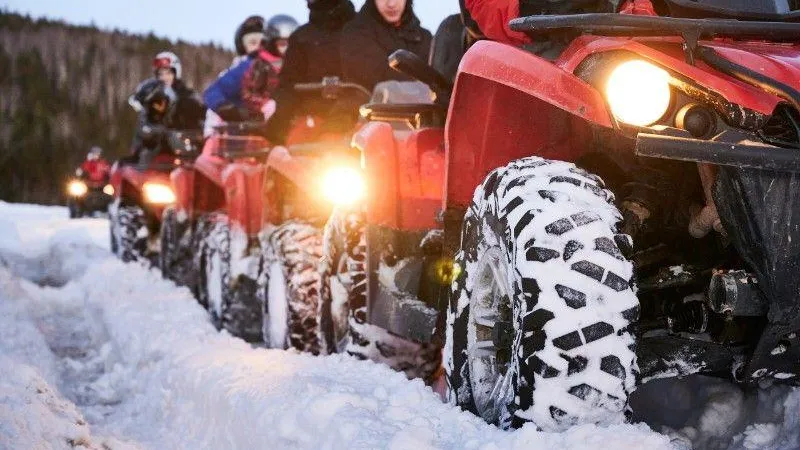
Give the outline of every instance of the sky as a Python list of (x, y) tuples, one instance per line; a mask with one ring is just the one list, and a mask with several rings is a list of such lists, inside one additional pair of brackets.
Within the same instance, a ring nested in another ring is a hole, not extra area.
[[(241, 21), (249, 15), (258, 14), (268, 18), (276, 14), (290, 14), (303, 23), (307, 21), (308, 13), (305, 0), (128, 0), (0, 0), (0, 8), (33, 16), (64, 20), (72, 24), (85, 25), (92, 23), (104, 29), (117, 28), (137, 33), (153, 32), (158, 36), (198, 43), (216, 42), (232, 49), (234, 31)], [(458, 11), (458, 0), (415, 0), (415, 10), (424, 26), (434, 33), (443, 18)], [(352, 0), (358, 9), (365, 0)]]

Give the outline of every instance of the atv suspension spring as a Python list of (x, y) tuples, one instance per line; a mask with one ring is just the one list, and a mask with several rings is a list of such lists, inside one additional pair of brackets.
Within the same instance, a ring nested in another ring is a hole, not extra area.
[(691, 333), (702, 333), (707, 331), (709, 320), (709, 312), (705, 304), (699, 301), (688, 301), (683, 303), (675, 303), (667, 310), (666, 323), (667, 327), (671, 332), (676, 333), (684, 332)]

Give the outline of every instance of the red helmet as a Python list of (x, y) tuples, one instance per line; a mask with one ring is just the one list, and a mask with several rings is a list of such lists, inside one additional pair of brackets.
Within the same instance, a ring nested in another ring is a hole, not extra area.
[(172, 69), (175, 75), (176, 79), (181, 79), (182, 75), (182, 66), (180, 60), (177, 55), (168, 51), (158, 53), (153, 61), (153, 67), (156, 77), (159, 70), (165, 68)]

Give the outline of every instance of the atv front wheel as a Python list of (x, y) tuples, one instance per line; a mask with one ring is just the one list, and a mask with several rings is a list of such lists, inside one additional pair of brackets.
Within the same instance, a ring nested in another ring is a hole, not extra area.
[(294, 348), (301, 351), (316, 354), (320, 353), (319, 328), (318, 318), (320, 273), (318, 268), (322, 250), (322, 234), (318, 228), (299, 222), (289, 222), (278, 227), (270, 233), (266, 246), (264, 262), (266, 280), (260, 290), (263, 308), (263, 334), (267, 345), (272, 348)]
[(113, 208), (114, 212), (111, 216), (112, 244), (112, 251), (124, 262), (130, 262), (146, 260), (148, 243), (149, 232), (144, 211), (139, 206), (123, 206), (118, 204)]
[(232, 243), (233, 233), (228, 218), (221, 214), (215, 214), (205, 219), (206, 224), (200, 258), (199, 282), (197, 288), (201, 303), (206, 303), (213, 324), (219, 329), (224, 329), (233, 335), (250, 342), (258, 342), (262, 341), (261, 328), (261, 309), (256, 297), (256, 281), (242, 274), (233, 277), (232, 264)]
[(159, 264), (163, 277), (172, 281), (181, 286), (192, 286), (194, 277), (190, 227), (188, 220), (180, 221), (178, 215), (178, 211), (173, 207), (167, 207), (163, 214), (160, 237), (161, 241), (160, 245)]
[(623, 421), (629, 395), (635, 387), (637, 373), (635, 342), (631, 327), (638, 315), (638, 301), (633, 290), (633, 265), (623, 257), (618, 245), (631, 246), (629, 237), (615, 233), (620, 214), (613, 204), (613, 194), (604, 189), (603, 181), (568, 163), (528, 157), (492, 172), (478, 189), (464, 220), (461, 247), (455, 261), (461, 272), (454, 281), (449, 310), (445, 362), (451, 401), (504, 428), (517, 427), (529, 421), (546, 431), (560, 431), (580, 423), (610, 424)]
[(431, 344), (424, 344), (402, 338), (367, 322), (367, 280), (366, 261), (367, 253), (364, 215), (360, 212), (336, 211), (326, 225), (324, 241), (324, 255), (322, 261), (321, 299), (319, 316), (321, 339), (328, 353), (344, 352), (363, 360), (369, 360), (386, 365), (398, 371), (404, 372), (407, 377), (427, 379), (440, 367), (440, 348)]

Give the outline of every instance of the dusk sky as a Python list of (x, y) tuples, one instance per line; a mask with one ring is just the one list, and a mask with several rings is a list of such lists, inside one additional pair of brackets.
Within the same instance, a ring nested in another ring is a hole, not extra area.
[[(0, 8), (34, 16), (61, 19), (73, 24), (94, 24), (105, 29), (118, 28), (139, 33), (153, 32), (159, 36), (195, 42), (216, 42), (232, 48), (233, 32), (238, 25), (247, 15), (258, 14), (267, 17), (282, 13), (292, 15), (302, 23), (307, 21), (308, 13), (305, 0), (240, 0), (226, 1), (196, 0), (192, 1), (140, 0), (0, 0)], [(415, 9), (424, 26), (433, 33), (443, 18), (458, 11), (458, 0), (416, 0)], [(352, 0), (358, 9), (365, 0)]]

